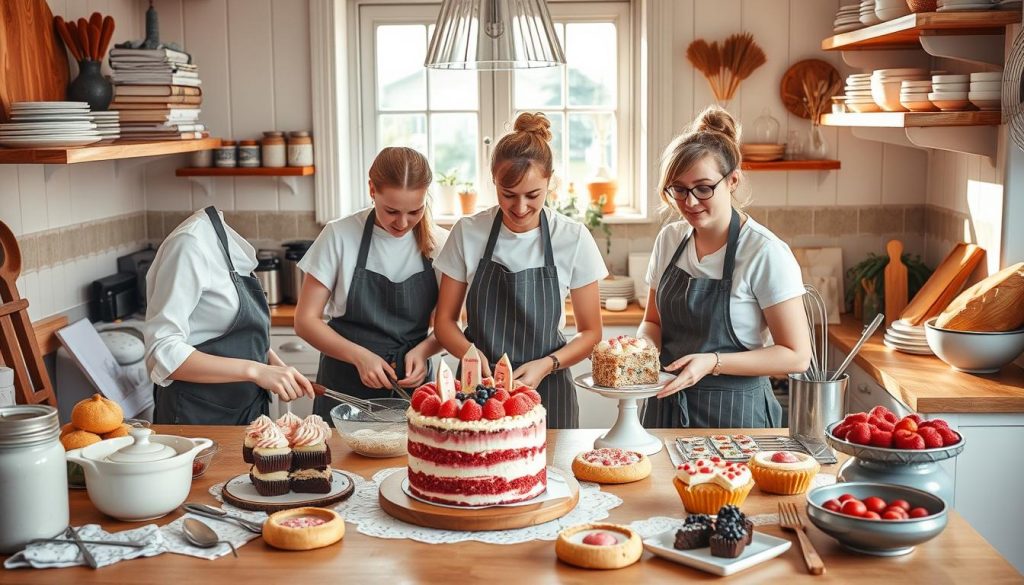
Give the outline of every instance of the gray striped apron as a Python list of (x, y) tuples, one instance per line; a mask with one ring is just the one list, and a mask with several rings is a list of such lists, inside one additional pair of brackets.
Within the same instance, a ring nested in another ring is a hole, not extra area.
[[(488, 359), (495, 360), (507, 353), (514, 369), (527, 362), (547, 356), (565, 345), (566, 340), (559, 328), (563, 307), (546, 214), (542, 210), (540, 227), (545, 259), (544, 266), (513, 272), (491, 259), (502, 223), (502, 212), (498, 210), (485, 249), (467, 294), (467, 327), (464, 334)], [(578, 403), (568, 368), (546, 376), (536, 388), (547, 411), (547, 428), (578, 428)]]
[[(243, 381), (223, 383), (197, 383), (178, 380), (165, 387), (154, 386), (155, 399), (154, 422), (162, 424), (246, 425), (260, 415), (269, 413), (270, 394), (254, 383)], [(222, 335), (196, 345), (195, 349), (209, 355), (247, 360), (265, 364), (270, 346), (269, 336), (270, 322), (269, 309), (263, 289), (254, 275), (244, 276), (237, 273), (231, 259), (226, 231), (214, 206), (205, 209), (215, 230), (230, 273), (231, 279), (239, 300), (239, 308), (231, 325)]]
[[(733, 210), (729, 228), (726, 252), (721, 280), (694, 278), (676, 264), (690, 239), (689, 235), (681, 242), (670, 260), (657, 288), (656, 299), (662, 323), (662, 346), (661, 361), (663, 367), (683, 356), (695, 353), (730, 353), (748, 351), (733, 330), (730, 314), (730, 302), (736, 253), (740, 228), (739, 214)], [(692, 387), (684, 389), (665, 399), (649, 398), (643, 424), (648, 427), (739, 428), (767, 428), (779, 426), (782, 420), (781, 406), (772, 392), (768, 378), (726, 375), (714, 376), (708, 375)]]
[[(375, 223), (375, 211), (371, 210), (365, 223), (352, 282), (347, 295), (345, 315), (330, 320), (328, 324), (337, 333), (348, 340), (366, 348), (390, 363), (400, 379), (405, 377), (405, 354), (428, 336), (431, 314), (436, 306), (438, 286), (431, 260), (421, 254), (423, 270), (396, 284), (384, 275), (365, 269)], [(321, 353), (317, 382), (331, 389), (364, 399), (397, 397), (393, 390), (366, 387), (362, 384), (357, 367)], [(314, 412), (333, 424), (330, 411), (338, 402), (320, 396), (314, 400)], [(430, 364), (428, 359), (428, 380)]]

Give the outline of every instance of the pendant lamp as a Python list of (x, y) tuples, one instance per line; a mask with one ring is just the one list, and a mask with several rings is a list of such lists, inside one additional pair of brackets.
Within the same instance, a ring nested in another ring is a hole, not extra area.
[(545, 0), (444, 0), (428, 50), (425, 65), (430, 68), (454, 70), (501, 70), (551, 67), (565, 64), (564, 54), (557, 38)]

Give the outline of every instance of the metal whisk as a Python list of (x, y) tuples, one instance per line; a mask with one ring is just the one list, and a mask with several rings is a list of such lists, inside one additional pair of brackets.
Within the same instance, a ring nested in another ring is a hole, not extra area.
[(811, 285), (805, 284), (805, 294), (803, 298), (805, 314), (807, 319), (812, 350), (810, 366), (806, 373), (808, 380), (815, 381), (828, 381), (828, 323), (827, 306), (819, 291)]

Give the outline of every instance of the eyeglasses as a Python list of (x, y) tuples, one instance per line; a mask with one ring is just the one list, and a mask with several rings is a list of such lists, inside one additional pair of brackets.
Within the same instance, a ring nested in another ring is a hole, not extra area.
[(669, 185), (664, 191), (666, 195), (678, 201), (684, 201), (690, 193), (697, 199), (701, 201), (709, 199), (713, 196), (718, 185), (724, 180), (731, 175), (735, 168), (729, 171), (713, 185), (700, 185), (690, 188), (680, 185)]

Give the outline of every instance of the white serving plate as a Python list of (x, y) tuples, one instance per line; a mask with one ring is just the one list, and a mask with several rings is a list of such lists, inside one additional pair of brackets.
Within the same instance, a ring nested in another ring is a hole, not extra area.
[(22, 113), (15, 113), (10, 117), (13, 123), (51, 122), (89, 122), (93, 120), (90, 114), (86, 113), (78, 114), (44, 114)]
[(656, 556), (720, 576), (726, 576), (734, 574), (781, 555), (792, 546), (791, 541), (762, 533), (755, 529), (751, 544), (747, 545), (741, 555), (734, 559), (715, 557), (710, 554), (710, 548), (703, 548), (688, 550), (678, 550), (673, 547), (675, 533), (678, 528), (674, 528), (643, 540), (644, 548)]
[(641, 398), (655, 395), (670, 382), (676, 378), (676, 374), (665, 372), (659, 372), (658, 383), (637, 385), (615, 388), (597, 385), (594, 382), (592, 373), (583, 374), (574, 378), (574, 383), (580, 387), (594, 392), (602, 396), (610, 398)]
[(45, 121), (43, 122), (30, 122), (8, 123), (0, 124), (0, 130), (23, 130), (46, 129), (80, 129), (78, 128), (90, 129), (96, 127), (94, 123), (87, 121), (61, 122), (51, 121)]
[(910, 341), (893, 336), (890, 332), (886, 332), (883, 337), (883, 341), (887, 341), (894, 346), (902, 348), (921, 349), (928, 348), (927, 342), (922, 343), (915, 341)]
[(57, 138), (61, 137), (68, 138), (77, 138), (95, 136), (99, 134), (98, 130), (87, 129), (70, 131), (60, 130), (28, 131), (6, 131), (0, 130), (0, 137), (9, 138), (29, 138), (33, 137), (46, 138)]
[(54, 138), (42, 138), (38, 137), (26, 138), (4, 138), (0, 139), (0, 146), (4, 146), (16, 148), (35, 148), (83, 146), (96, 143), (102, 139), (98, 136), (88, 137), (68, 139)]
[(32, 109), (83, 109), (88, 110), (90, 105), (86, 102), (74, 101), (24, 101), (20, 102), (16, 102), (11, 105), (12, 111)]
[(333, 469), (332, 474), (331, 491), (327, 493), (302, 493), (290, 492), (276, 496), (263, 496), (258, 493), (252, 483), (248, 473), (239, 475), (228, 481), (225, 487), (230, 487), (232, 495), (256, 504), (295, 504), (295, 507), (299, 507), (305, 503), (314, 503), (339, 494), (348, 489), (353, 480), (341, 470)]
[(883, 343), (886, 347), (906, 353), (914, 355), (935, 355), (927, 346), (921, 349), (914, 347), (893, 344), (883, 338)]
[(904, 319), (898, 319), (891, 324), (892, 328), (901, 331), (910, 333), (924, 337), (925, 335), (925, 329), (923, 325), (914, 325)]

